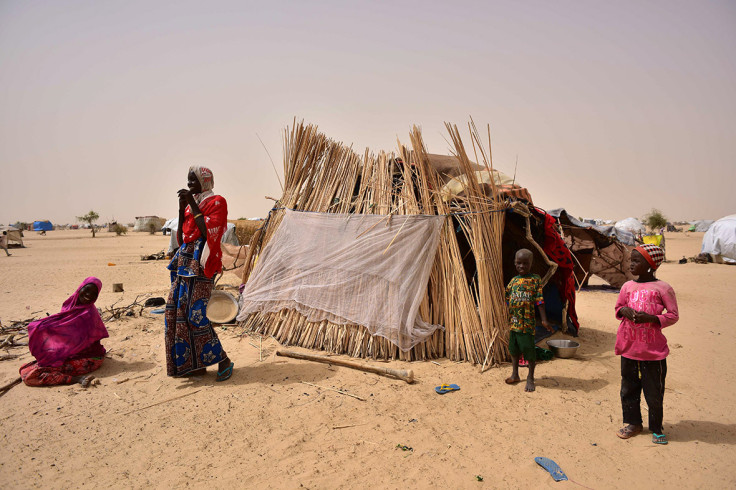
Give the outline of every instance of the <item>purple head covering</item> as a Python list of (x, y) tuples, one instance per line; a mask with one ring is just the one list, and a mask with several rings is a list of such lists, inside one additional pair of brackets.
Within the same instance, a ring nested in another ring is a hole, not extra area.
[(109, 336), (99, 313), (93, 303), (84, 305), (77, 304), (81, 289), (88, 284), (94, 284), (101, 291), (102, 282), (95, 277), (87, 277), (73, 294), (63, 303), (61, 312), (33, 322), (28, 325), (29, 339), (29, 348), (31, 353), (42, 367), (57, 367), (62, 365), (66, 360), (83, 351), (99, 340)]

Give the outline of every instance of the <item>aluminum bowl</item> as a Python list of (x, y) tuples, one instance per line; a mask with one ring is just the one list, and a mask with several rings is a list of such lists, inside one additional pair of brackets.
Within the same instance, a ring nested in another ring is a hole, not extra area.
[(578, 342), (570, 340), (555, 339), (553, 340), (549, 340), (546, 342), (549, 347), (552, 351), (555, 357), (562, 358), (570, 358), (574, 357), (577, 349), (580, 345)]

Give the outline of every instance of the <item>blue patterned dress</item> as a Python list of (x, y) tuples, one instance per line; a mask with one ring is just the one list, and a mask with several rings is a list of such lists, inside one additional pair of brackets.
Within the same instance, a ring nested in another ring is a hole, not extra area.
[(207, 307), (213, 287), (213, 280), (204, 275), (200, 260), (205, 243), (204, 239), (200, 238), (193, 242), (184, 244), (173, 257), (168, 267), (171, 272), (171, 288), (165, 311), (165, 340), (167, 376), (181, 376), (198, 369), (218, 363), (227, 357), (207, 315)]

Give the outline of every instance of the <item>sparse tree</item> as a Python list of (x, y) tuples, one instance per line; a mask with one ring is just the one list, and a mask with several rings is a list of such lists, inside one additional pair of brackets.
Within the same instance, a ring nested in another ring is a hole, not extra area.
[(87, 223), (90, 225), (93, 237), (95, 237), (95, 227), (93, 223), (95, 221), (99, 218), (99, 214), (92, 210), (85, 215), (76, 217), (78, 221)]
[(654, 208), (646, 215), (645, 215), (643, 223), (652, 230), (657, 230), (666, 226), (667, 224), (667, 220), (660, 210)]

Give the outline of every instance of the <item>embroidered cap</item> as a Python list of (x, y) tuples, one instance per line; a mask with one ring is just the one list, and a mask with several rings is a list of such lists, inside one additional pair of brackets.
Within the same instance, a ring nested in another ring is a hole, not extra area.
[(659, 267), (664, 260), (665, 255), (663, 249), (658, 246), (651, 244), (644, 244), (633, 248), (638, 252), (639, 252), (655, 271)]

